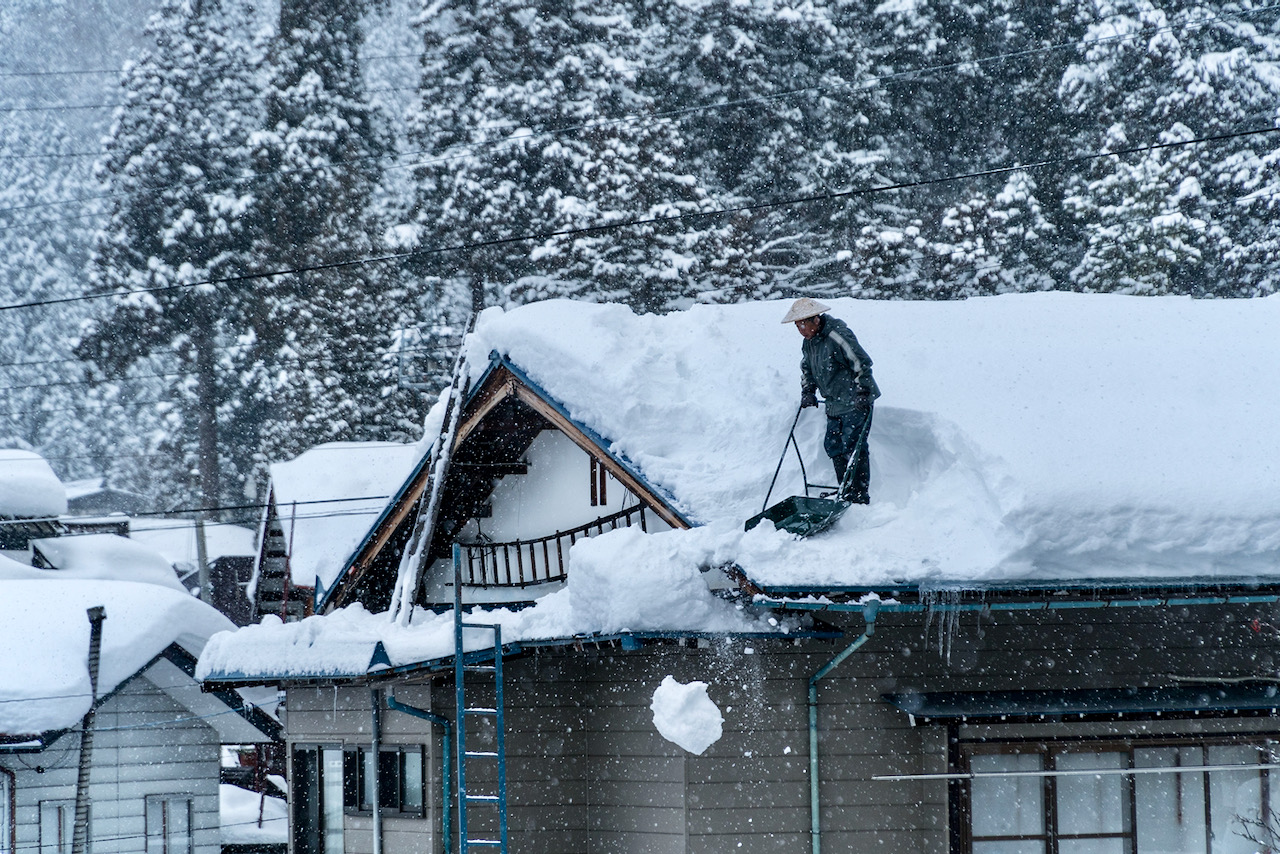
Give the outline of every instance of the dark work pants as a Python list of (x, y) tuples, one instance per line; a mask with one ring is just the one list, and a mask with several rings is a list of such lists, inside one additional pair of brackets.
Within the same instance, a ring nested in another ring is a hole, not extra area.
[(851, 459), (854, 458), (854, 468), (847, 488), (840, 497), (858, 503), (869, 503), (869, 491), (870, 471), (867, 442), (874, 408), (869, 404), (864, 408), (859, 408), (845, 414), (836, 416), (828, 415), (827, 428), (824, 439), (824, 449), (831, 458), (838, 484), (842, 484)]

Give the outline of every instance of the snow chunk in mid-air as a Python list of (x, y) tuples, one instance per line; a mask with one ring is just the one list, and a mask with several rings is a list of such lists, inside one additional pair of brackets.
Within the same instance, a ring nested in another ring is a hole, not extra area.
[(707, 695), (707, 683), (698, 680), (684, 685), (668, 675), (654, 692), (651, 704), (655, 726), (663, 737), (692, 753), (701, 755), (722, 736), (723, 717), (718, 707)]

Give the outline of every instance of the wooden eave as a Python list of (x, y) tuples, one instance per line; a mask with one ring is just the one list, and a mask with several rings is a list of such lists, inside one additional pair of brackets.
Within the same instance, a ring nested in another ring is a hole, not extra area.
[[(483, 437), (508, 438), (514, 430), (511, 421), (536, 416), (541, 423), (528, 428), (527, 441), (516, 439), (515, 444), (521, 455), (535, 435), (546, 427), (558, 429), (585, 452), (596, 459), (616, 480), (637, 496), (672, 528), (691, 527), (669, 504), (540, 392), (532, 388), (504, 364), (498, 362), (465, 404), (455, 439), (450, 471), (445, 480), (445, 506), (440, 520), (449, 519), (448, 504), (459, 484), (459, 471), (484, 465), (499, 474), (513, 465), (512, 460), (495, 460), (483, 464), (467, 459), (468, 439), (473, 444)], [(408, 480), (391, 507), (379, 520), (343, 574), (325, 607), (325, 611), (344, 605), (382, 552), (405, 524), (412, 524), (416, 509), (426, 489), (432, 461), (425, 457)], [(433, 548), (439, 530), (433, 536)]]

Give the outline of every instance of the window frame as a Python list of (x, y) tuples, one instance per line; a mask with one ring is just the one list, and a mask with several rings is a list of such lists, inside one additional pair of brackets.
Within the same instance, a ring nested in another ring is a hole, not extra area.
[[(191, 793), (166, 793), (164, 794), (147, 794), (144, 799), (144, 849), (147, 854), (195, 854), (195, 796)], [(186, 849), (174, 849), (171, 844), (171, 835), (169, 831), (171, 808), (175, 804), (184, 804), (187, 815)], [(153, 804), (159, 811), (159, 818), (162, 830), (160, 835), (154, 835), (151, 830)], [(156, 841), (160, 842), (158, 848), (152, 848)]]
[[(426, 818), (430, 799), (427, 794), (427, 752), (425, 744), (381, 744), (379, 766), (380, 784), (379, 797), (381, 814), (402, 817)], [(347, 746), (344, 756), (345, 765), (350, 771), (353, 785), (346, 798), (346, 813), (352, 815), (371, 815), (373, 811), (370, 801), (371, 784), (368, 778), (368, 758), (373, 749), (369, 745)], [(419, 757), (417, 787), (421, 803), (417, 805), (407, 804), (405, 795), (409, 789), (407, 775), (411, 774), (410, 764), (405, 760), (410, 754)]]
[[(1273, 733), (1223, 734), (1191, 738), (1180, 736), (1129, 738), (1111, 736), (1010, 739), (987, 738), (963, 740), (952, 734), (954, 769), (962, 774), (972, 774), (972, 760), (974, 756), (1033, 754), (1042, 756), (1041, 767), (1046, 776), (1041, 777), (1041, 833), (1000, 836), (981, 836), (974, 833), (973, 778), (952, 780), (957, 819), (956, 850), (973, 854), (976, 842), (1043, 842), (1043, 854), (1060, 854), (1060, 842), (1086, 839), (1121, 838), (1124, 854), (1136, 854), (1139, 836), (1137, 824), (1138, 807), (1134, 773), (1121, 774), (1125, 813), (1122, 817), (1122, 830), (1116, 833), (1082, 834), (1061, 833), (1058, 824), (1057, 757), (1073, 753), (1119, 753), (1125, 758), (1121, 768), (1134, 770), (1137, 751), (1153, 748), (1200, 748), (1205, 755), (1204, 767), (1215, 767), (1208, 759), (1210, 748), (1228, 746), (1257, 748), (1259, 755), (1258, 766), (1280, 763), (1280, 735)], [(1280, 809), (1272, 810), (1273, 793), (1280, 787), (1280, 769), (1259, 768), (1259, 814), (1262, 821), (1276, 822), (1280, 815)], [(1204, 816), (1207, 837), (1212, 836), (1212, 808), (1208, 793), (1212, 772), (1201, 772), (1205, 789)]]

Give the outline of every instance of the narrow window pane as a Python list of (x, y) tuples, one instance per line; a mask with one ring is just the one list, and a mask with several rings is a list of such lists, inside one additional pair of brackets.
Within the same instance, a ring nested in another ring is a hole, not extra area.
[(361, 810), (372, 811), (374, 802), (375, 775), (377, 771), (375, 754), (369, 749), (361, 747)]
[(302, 748), (294, 750), (290, 778), (290, 798), (293, 815), (292, 828), (295, 854), (320, 854), (320, 778), (318, 762), (318, 751), (314, 748)]
[[(976, 777), (972, 782), (972, 826), (974, 837), (1003, 836), (1038, 836), (1044, 834), (1043, 777), (994, 776), (990, 777)], [(1043, 769), (1042, 757), (1038, 754), (978, 754), (970, 758), (970, 769), (976, 773), (989, 773), (1019, 771), (1038, 771)]]
[(1041, 840), (985, 840), (973, 842), (973, 854), (1042, 854), (1045, 850), (1045, 842)]
[[(1136, 827), (1138, 854), (1204, 854), (1207, 846), (1207, 832), (1203, 773), (1175, 773), (1135, 774)], [(1201, 747), (1169, 748), (1135, 749), (1135, 768), (1152, 768), (1196, 767), (1204, 765), (1204, 753)]]
[(12, 854), (11, 847), (11, 838), (14, 827), (14, 818), (10, 809), (10, 803), (13, 797), (12, 780), (7, 774), (0, 773), (0, 854)]
[(1122, 837), (1113, 837), (1098, 839), (1064, 839), (1060, 841), (1058, 848), (1060, 854), (1126, 854), (1126, 839)]
[(344, 811), (343, 806), (343, 750), (334, 748), (324, 748), (322, 754), (323, 854), (343, 854)]
[(409, 748), (402, 754), (401, 809), (406, 812), (421, 813), (424, 805), (423, 766), (423, 755), (420, 748)]
[[(1079, 775), (1060, 775), (1056, 779), (1059, 835), (1069, 836), (1126, 832), (1127, 805), (1125, 777), (1117, 774)], [(1058, 771), (1107, 770), (1127, 767), (1127, 755), (1116, 752), (1075, 752), (1059, 754), (1055, 759)]]
[[(1258, 847), (1246, 838), (1245, 820), (1257, 822), (1261, 814), (1261, 770), (1237, 770), (1209, 772), (1211, 854), (1254, 854)], [(1257, 765), (1261, 759), (1258, 747), (1250, 746), (1212, 746), (1208, 748), (1207, 765)]]

